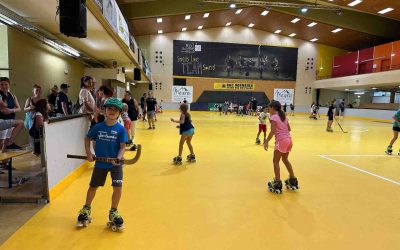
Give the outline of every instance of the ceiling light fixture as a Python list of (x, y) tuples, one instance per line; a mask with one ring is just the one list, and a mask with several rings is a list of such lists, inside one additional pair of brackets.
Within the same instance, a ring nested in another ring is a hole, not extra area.
[(230, 26), (231, 24), (231, 22), (229, 22), (225, 24), (227, 25), (225, 26)]
[(338, 28), (337, 29), (330, 31), (333, 33), (337, 33), (343, 30), (344, 29)]
[(349, 91), (349, 89), (345, 89), (345, 91)]
[(386, 8), (378, 12), (380, 14), (385, 14), (389, 12), (395, 10), (392, 8)]
[(208, 18), (210, 14), (211, 13), (205, 13), (203, 16), (203, 18)]
[(238, 9), (235, 13), (236, 15), (240, 14), (243, 10), (244, 9)]
[(307, 25), (309, 27), (313, 27), (318, 24), (315, 22), (313, 22)]
[(318, 39), (316, 38), (314, 38), (309, 41), (314, 42), (318, 41)]
[(162, 23), (163, 21), (163, 19), (161, 18), (157, 18), (157, 23)]
[(202, 30), (203, 28), (202, 24), (201, 26), (198, 26), (198, 30)]
[(158, 34), (163, 34), (163, 30), (158, 30)]
[(377, 88), (375, 87), (372, 88), (373, 90), (377, 90)]
[(264, 10), (261, 14), (262, 16), (266, 16), (269, 12), (270, 11)]
[(236, 4), (232, 3), (228, 6), (233, 9), (236, 8)]
[(364, 92), (356, 92), (353, 94), (358, 95), (364, 95), (366, 93)]
[(356, 0), (352, 2), (347, 5), (353, 7), (355, 6), (363, 2), (361, 1), (363, 0)]
[(289, 37), (293, 37), (297, 35), (296, 33), (292, 33), (289, 35)]
[(190, 20), (191, 19), (191, 15), (186, 15), (185, 18), (185, 20)]
[(277, 30), (273, 33), (278, 34), (282, 32), (282, 30), (277, 29), (279, 30)]
[(300, 9), (303, 14), (304, 14), (308, 12), (308, 8), (304, 7)]
[(298, 18), (296, 18), (291, 21), (292, 23), (296, 23), (301, 20)]
[(251, 23), (247, 26), (251, 28), (255, 26), (255, 24), (253, 23)]
[(18, 23), (13, 20), (2, 14), (0, 14), (0, 21), (10, 25), (17, 25)]
[(182, 28), (183, 33), (185, 31), (187, 31), (187, 27), (186, 27)]

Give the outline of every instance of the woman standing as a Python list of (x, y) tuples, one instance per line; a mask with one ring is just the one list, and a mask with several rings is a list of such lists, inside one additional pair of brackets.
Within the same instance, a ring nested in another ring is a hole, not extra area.
[[(42, 98), (41, 93), (42, 95), (41, 86), (34, 84), (33, 87), (33, 96), (28, 98), (25, 103), (24, 110), (26, 112), (25, 117), (24, 125), (27, 130), (29, 131), (33, 125), (34, 121), (35, 111), (35, 107), (38, 101), (45, 98)], [(32, 137), (30, 137), (29, 144), (30, 148), (33, 148), (34, 145), (34, 141)]]
[(91, 93), (92, 90), (94, 86), (94, 79), (90, 76), (84, 76), (81, 80), (81, 89), (79, 95), (79, 102), (80, 108), (78, 112), (78, 113), (82, 114), (83, 113), (90, 113), (95, 111), (95, 102), (94, 98)]
[(132, 96), (131, 92), (127, 91), (126, 90), (124, 98), (122, 101), (122, 102), (127, 104), (128, 106), (128, 115), (131, 121), (131, 125), (130, 130), (131, 134), (131, 138), (128, 138), (128, 142), (133, 143), (134, 143), (135, 134), (136, 130), (136, 126), (138, 118), (138, 103)]

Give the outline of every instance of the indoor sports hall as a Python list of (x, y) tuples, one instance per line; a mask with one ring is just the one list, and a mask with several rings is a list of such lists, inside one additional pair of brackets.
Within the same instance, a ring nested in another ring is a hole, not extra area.
[(400, 143), (397, 139), (400, 128), (400, 35), (394, 31), (400, 24), (400, 4), (395, 1), (345, 0), (238, 1), (230, 0), (57, 0), (0, 0), (0, 190), (0, 249), (342, 249), (399, 249)]

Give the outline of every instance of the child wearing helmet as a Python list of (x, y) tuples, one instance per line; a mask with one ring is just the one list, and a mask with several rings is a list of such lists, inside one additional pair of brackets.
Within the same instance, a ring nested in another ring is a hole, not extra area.
[(122, 160), (125, 150), (125, 144), (128, 139), (125, 129), (117, 120), (121, 113), (123, 105), (121, 101), (115, 98), (110, 98), (104, 103), (105, 111), (105, 121), (98, 123), (90, 129), (85, 139), (85, 148), (88, 161), (93, 162), (93, 155), (90, 149), (90, 140), (96, 139), (95, 152), (96, 157), (118, 158), (114, 163), (96, 162), (92, 175), (89, 188), (87, 192), (86, 202), (79, 214), (77, 226), (86, 226), (91, 220), (91, 204), (95, 196), (98, 186), (104, 186), (108, 173), (110, 172), (112, 180), (113, 191), (111, 209), (109, 213), (109, 220), (115, 224), (119, 229), (123, 229), (123, 219), (119, 214), (117, 209), (121, 197), (123, 176), (122, 165), (119, 160)]

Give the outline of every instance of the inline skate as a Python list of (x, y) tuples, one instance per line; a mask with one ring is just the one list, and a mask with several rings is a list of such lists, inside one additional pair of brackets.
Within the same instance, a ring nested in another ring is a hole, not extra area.
[(196, 161), (195, 154), (189, 154), (187, 157), (187, 161), (191, 163), (197, 162)]
[(113, 231), (115, 232), (118, 231), (122, 231), (124, 228), (124, 221), (122, 217), (119, 214), (117, 209), (111, 209), (109, 213), (109, 222), (107, 222), (107, 228), (109, 228)]
[(286, 188), (291, 190), (295, 190), (299, 189), (298, 182), (297, 178), (295, 177), (291, 177), (285, 180), (285, 184)]
[[(392, 146), (388, 146), (385, 152), (387, 155), (392, 155), (393, 151)], [(399, 154), (400, 156), (400, 151)]]
[(91, 223), (92, 220), (91, 215), (91, 208), (88, 206), (84, 205), (82, 209), (80, 210), (77, 221), (77, 227), (87, 227), (89, 223)]
[(181, 165), (182, 163), (182, 157), (180, 156), (176, 156), (178, 157), (173, 158), (173, 164), (177, 165)]
[(282, 181), (280, 180), (276, 180), (275, 177), (272, 181), (268, 182), (268, 187), (269, 191), (273, 193), (280, 194), (282, 193)]
[(259, 138), (256, 138), (256, 144), (259, 145), (261, 144), (261, 142)]

